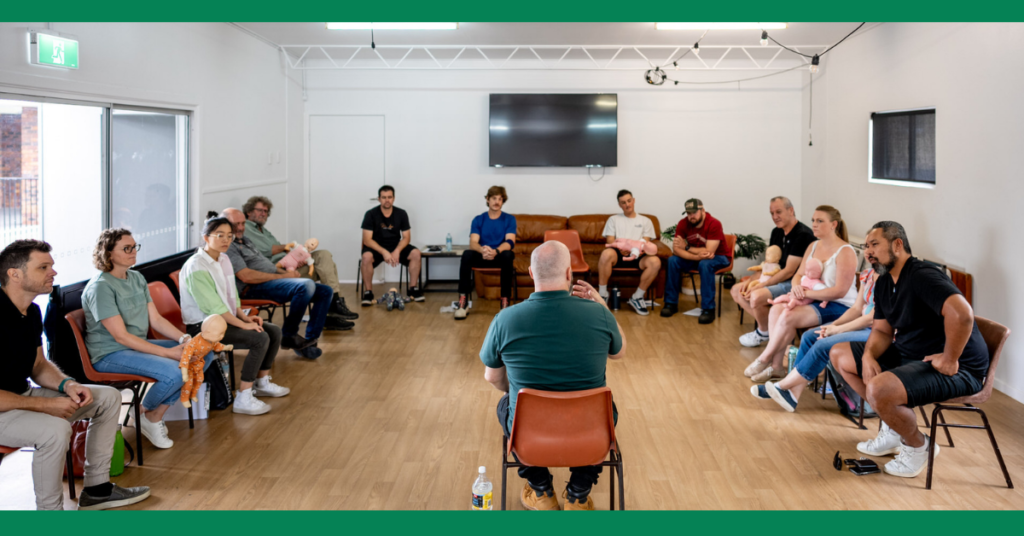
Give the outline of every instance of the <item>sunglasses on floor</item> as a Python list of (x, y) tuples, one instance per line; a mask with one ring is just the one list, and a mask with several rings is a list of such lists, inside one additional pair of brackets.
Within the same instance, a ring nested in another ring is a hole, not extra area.
[(834, 470), (841, 471), (844, 466), (848, 466), (851, 472), (860, 476), (867, 474), (871, 474), (880, 472), (879, 468), (876, 462), (867, 458), (851, 459), (843, 459), (838, 451), (834, 454), (833, 464)]

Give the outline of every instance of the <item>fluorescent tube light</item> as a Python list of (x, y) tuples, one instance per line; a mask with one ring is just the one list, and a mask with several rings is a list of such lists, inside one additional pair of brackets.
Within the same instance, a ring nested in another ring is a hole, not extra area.
[(330, 22), (326, 24), (328, 30), (454, 30), (458, 28), (458, 23), (352, 23)]
[(788, 28), (788, 23), (697, 23), (693, 22), (679, 23), (662, 23), (660, 22), (656, 24), (656, 30), (779, 30)]

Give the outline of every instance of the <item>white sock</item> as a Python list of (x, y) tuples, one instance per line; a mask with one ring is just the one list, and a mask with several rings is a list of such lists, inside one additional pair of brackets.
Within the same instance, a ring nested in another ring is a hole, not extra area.
[(646, 291), (638, 288), (634, 293), (632, 296), (633, 299), (641, 300), (643, 299)]
[(599, 285), (599, 294), (603, 297), (605, 298), (609, 296), (607, 285)]
[(758, 335), (762, 337), (767, 337), (770, 335), (767, 333), (763, 332), (758, 328), (760, 327), (756, 327), (755, 330)]

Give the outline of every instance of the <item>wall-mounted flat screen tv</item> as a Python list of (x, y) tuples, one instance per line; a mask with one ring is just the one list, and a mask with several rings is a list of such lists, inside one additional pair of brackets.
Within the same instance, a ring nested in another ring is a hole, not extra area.
[(528, 166), (605, 167), (617, 166), (617, 94), (491, 94), (489, 122), (489, 166), (496, 167)]

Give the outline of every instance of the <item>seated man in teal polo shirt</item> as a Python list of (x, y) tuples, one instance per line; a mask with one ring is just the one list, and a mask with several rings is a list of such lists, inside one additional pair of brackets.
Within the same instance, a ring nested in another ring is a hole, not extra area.
[[(595, 288), (579, 280), (569, 293), (573, 275), (568, 248), (560, 242), (548, 241), (535, 249), (531, 258), (530, 274), (535, 283), (535, 291), (526, 301), (501, 311), (492, 322), (480, 353), (481, 359), (486, 366), (485, 379), (505, 394), (498, 403), (498, 417), (507, 437), (512, 426), (518, 391), (523, 388), (565, 392), (604, 387), (607, 358), (620, 359), (625, 355), (626, 341), (621, 328)], [(528, 481), (521, 494), (523, 507), (533, 510), (556, 510), (561, 508), (553, 490), (551, 473), (546, 467), (523, 467), (518, 470), (520, 476)], [(601, 466), (570, 467), (571, 477), (564, 494), (566, 510), (594, 510), (593, 501), (589, 494), (601, 471)]]

